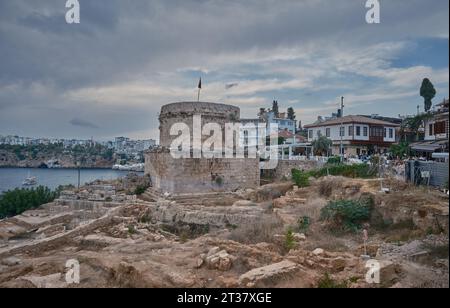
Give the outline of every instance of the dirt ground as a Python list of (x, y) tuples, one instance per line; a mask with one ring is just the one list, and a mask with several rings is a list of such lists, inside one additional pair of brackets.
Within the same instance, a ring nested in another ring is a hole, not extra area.
[[(329, 287), (362, 288), (393, 287), (448, 287), (448, 196), (438, 191), (416, 188), (394, 180), (388, 181), (351, 179), (340, 177), (328, 177), (312, 181), (310, 187), (297, 189), (289, 183), (277, 183), (251, 191), (239, 192), (240, 200), (230, 207), (226, 215), (220, 214), (224, 207), (207, 209), (211, 215), (191, 210), (195, 205), (178, 206), (173, 202), (139, 200), (131, 204), (125, 203), (109, 211), (104, 217), (85, 222), (71, 231), (55, 229), (51, 236), (37, 235), (25, 225), (19, 226), (12, 221), (0, 221), (0, 231), (5, 235), (0, 242), (0, 287), (69, 287), (74, 288), (103, 287), (273, 287), (306, 288)], [(321, 209), (333, 200), (360, 200), (369, 197), (373, 200), (372, 218), (363, 225), (368, 231), (368, 240), (365, 249), (362, 231), (353, 232), (336, 231), (321, 219)], [(365, 253), (380, 266), (380, 283), (367, 283), (367, 258), (361, 258)], [(66, 277), (68, 260), (77, 260), (80, 265), (80, 283), (68, 285)], [(228, 221), (220, 226), (217, 216), (238, 215), (242, 211), (241, 220), (249, 223), (235, 224)], [(198, 224), (192, 215), (202, 215), (202, 221), (212, 221), (206, 224)], [(7, 237), (8, 232), (16, 232), (15, 238)], [(308, 225), (299, 223), (308, 216)], [(261, 213), (255, 221), (255, 213)]]

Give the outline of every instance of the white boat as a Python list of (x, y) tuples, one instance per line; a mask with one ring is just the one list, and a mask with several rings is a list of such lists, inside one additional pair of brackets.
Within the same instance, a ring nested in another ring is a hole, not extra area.
[(22, 186), (33, 186), (37, 184), (37, 178), (33, 176), (28, 175), (28, 177), (24, 180), (22, 184), (24, 185)]

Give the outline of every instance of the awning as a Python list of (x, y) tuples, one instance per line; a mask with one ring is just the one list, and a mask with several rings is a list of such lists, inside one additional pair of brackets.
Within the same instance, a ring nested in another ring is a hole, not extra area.
[(442, 145), (438, 144), (426, 144), (423, 143), (419, 144), (415, 144), (411, 145), (411, 149), (420, 152), (428, 152), (432, 153), (440, 149), (442, 149)]

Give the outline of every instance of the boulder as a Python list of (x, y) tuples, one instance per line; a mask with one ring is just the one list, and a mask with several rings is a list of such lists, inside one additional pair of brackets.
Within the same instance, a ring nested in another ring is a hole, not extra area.
[(318, 256), (322, 255), (324, 254), (324, 250), (320, 248), (315, 249), (312, 253), (313, 255)]
[[(224, 250), (220, 250), (220, 248), (218, 247), (213, 247), (208, 253), (204, 259), (204, 261), (207, 265), (209, 269), (215, 269), (221, 271), (227, 271), (231, 269), (234, 258), (234, 257), (229, 254)], [(201, 263), (200, 267), (204, 264), (202, 263)]]
[(281, 276), (294, 273), (298, 270), (296, 263), (286, 260), (284, 261), (266, 266), (254, 269), (240, 276), (239, 281), (240, 286), (249, 286), (249, 284), (256, 286), (261, 283), (268, 280), (272, 281), (277, 278)]
[(306, 241), (307, 238), (306, 238), (305, 234), (301, 233), (294, 233), (293, 236), (295, 240), (299, 242), (302, 241)]

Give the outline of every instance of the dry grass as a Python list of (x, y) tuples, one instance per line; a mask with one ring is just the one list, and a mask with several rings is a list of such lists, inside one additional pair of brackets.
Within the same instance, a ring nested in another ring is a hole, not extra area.
[(283, 233), (283, 224), (279, 217), (275, 215), (265, 215), (258, 223), (239, 226), (239, 227), (232, 231), (229, 238), (231, 240), (245, 244), (255, 244), (264, 242), (269, 243), (273, 242), (273, 235)]
[(317, 231), (312, 233), (308, 238), (307, 244), (306, 244), (305, 248), (309, 250), (313, 250), (317, 248), (321, 248), (327, 251), (334, 252), (348, 252), (349, 248), (344, 238), (335, 236), (329, 233), (325, 232), (319, 232)]
[(299, 217), (305, 217), (305, 216), (310, 218), (312, 222), (316, 222), (319, 221), (320, 217), (321, 210), (327, 203), (326, 199), (320, 198), (310, 198), (303, 204), (295, 208), (295, 212), (294, 214)]

